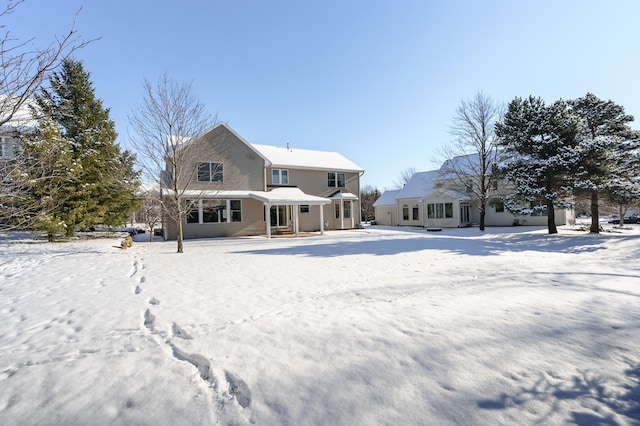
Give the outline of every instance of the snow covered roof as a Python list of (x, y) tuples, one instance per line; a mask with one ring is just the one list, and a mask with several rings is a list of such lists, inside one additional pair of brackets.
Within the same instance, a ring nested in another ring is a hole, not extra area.
[(255, 199), (264, 203), (272, 205), (279, 204), (291, 204), (296, 205), (300, 204), (319, 205), (332, 203), (330, 199), (311, 195), (305, 193), (297, 187), (288, 187), (286, 188), (276, 188), (270, 191), (251, 191), (250, 196)]
[(431, 171), (415, 173), (400, 191), (396, 194), (396, 198), (421, 198), (433, 191), (434, 187), (434, 182), (441, 177), (439, 169), (434, 171)]
[[(35, 101), (32, 99), (28, 99), (23, 103), (13, 115), (10, 120), (0, 127), (1, 130), (17, 130), (35, 129), (37, 126), (37, 122), (32, 113), (31, 108), (36, 107)], [(4, 120), (8, 115), (8, 110), (12, 108), (16, 101), (7, 97), (6, 95), (0, 95), (0, 115), (0, 122)]]
[(434, 194), (439, 193), (447, 195), (460, 201), (471, 201), (471, 197), (467, 194), (463, 192), (450, 189), (443, 188), (439, 188), (424, 196), (421, 201), (429, 197)]
[[(254, 191), (244, 190), (187, 190), (182, 192), (183, 198), (221, 199), (238, 198), (249, 198)], [(163, 191), (170, 194), (172, 190), (164, 188)]]
[(292, 167), (306, 169), (314, 169), (357, 172), (362, 172), (363, 169), (337, 152), (324, 151), (282, 147), (257, 144), (251, 144), (253, 148), (263, 155), (271, 164), (271, 167)]
[(388, 190), (383, 192), (379, 198), (374, 202), (373, 206), (376, 207), (388, 205), (395, 205), (396, 201), (397, 195), (401, 190)]
[(344, 200), (358, 200), (357, 196), (349, 192), (345, 191), (346, 192), (338, 191), (337, 192), (330, 196), (330, 198), (335, 200), (339, 199)]

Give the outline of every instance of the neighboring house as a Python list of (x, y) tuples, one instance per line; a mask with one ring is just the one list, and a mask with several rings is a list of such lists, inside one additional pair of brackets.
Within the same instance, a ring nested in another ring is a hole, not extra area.
[[(480, 212), (477, 202), (470, 193), (461, 187), (461, 182), (446, 172), (446, 161), (442, 169), (414, 174), (402, 189), (384, 192), (378, 201), (374, 204), (377, 223), (381, 225), (404, 226), (416, 226), (428, 228), (450, 228), (471, 226), (480, 222)], [(498, 182), (498, 186), (495, 190), (496, 195), (490, 199), (486, 207), (485, 226), (537, 225), (542, 226), (547, 225), (547, 215), (514, 215), (505, 210), (504, 204), (500, 195), (506, 187), (506, 182)], [(556, 225), (570, 224), (574, 219), (574, 209), (556, 209), (555, 213)], [(449, 161), (461, 160), (457, 158)]]
[[(199, 154), (185, 170), (197, 170), (197, 178), (192, 180), (185, 195), (185, 201), (190, 208), (183, 226), (184, 239), (227, 236), (270, 235), (278, 233), (322, 232), (326, 229), (352, 229), (360, 224), (359, 187), (363, 169), (338, 153), (294, 148), (252, 144), (246, 141), (224, 123), (219, 123), (202, 135), (188, 142)], [(165, 239), (177, 239), (175, 223), (164, 219), (163, 224)], [(172, 178), (169, 171), (164, 171), (165, 177)]]

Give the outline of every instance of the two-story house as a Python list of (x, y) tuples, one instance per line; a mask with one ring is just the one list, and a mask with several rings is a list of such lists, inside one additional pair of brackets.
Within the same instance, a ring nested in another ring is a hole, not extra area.
[[(338, 153), (294, 148), (252, 144), (245, 140), (224, 123), (219, 123), (203, 134), (186, 143), (184, 149), (190, 149), (193, 154), (186, 157), (189, 163), (182, 168), (182, 176), (176, 176), (179, 182), (186, 182), (184, 196), (188, 211), (183, 224), (184, 239), (228, 236), (265, 235), (269, 237), (274, 234), (289, 233), (297, 235), (301, 232), (322, 232), (326, 229), (352, 229), (360, 223), (359, 187), (363, 169)], [(165, 239), (177, 239), (175, 222), (166, 218), (163, 222), (163, 234)], [(169, 180), (175, 178), (169, 169), (165, 173)]]

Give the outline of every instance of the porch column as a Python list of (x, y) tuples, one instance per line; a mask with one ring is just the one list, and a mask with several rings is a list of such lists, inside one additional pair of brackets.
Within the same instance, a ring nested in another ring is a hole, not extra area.
[(321, 235), (324, 235), (324, 219), (323, 215), (324, 205), (319, 205), (320, 211), (320, 229)]
[(351, 224), (350, 228), (353, 229), (354, 227), (354, 205), (353, 200), (350, 200), (350, 204), (351, 220)]
[(338, 199), (340, 216), (341, 225), (341, 229), (344, 229), (344, 206), (343, 201), (341, 198), (339, 201)]
[(292, 205), (292, 207), (294, 210), (294, 216), (293, 214), (294, 220), (294, 224), (295, 236), (298, 237), (299, 235), (299, 206), (297, 205)]
[(266, 228), (267, 238), (271, 239), (271, 234), (270, 215), (270, 205), (266, 204), (264, 204), (265, 214)]

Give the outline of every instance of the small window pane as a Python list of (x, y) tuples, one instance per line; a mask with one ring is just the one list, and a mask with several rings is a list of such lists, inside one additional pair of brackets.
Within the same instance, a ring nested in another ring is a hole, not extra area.
[(453, 218), (453, 204), (451, 203), (446, 203), (445, 206), (445, 217), (448, 218)]
[(288, 178), (288, 171), (286, 170), (281, 170), (281, 184), (286, 185), (289, 183)]
[(300, 213), (309, 213), (309, 205), (300, 205)]
[(273, 170), (272, 171), (272, 184), (280, 184), (280, 175), (279, 170), (275, 169)]
[(241, 207), (241, 200), (230, 200), (231, 220), (233, 222), (241, 222), (242, 220)]
[(346, 180), (345, 179), (345, 174), (343, 173), (338, 173), (337, 176), (337, 187), (344, 188)]
[(344, 201), (343, 204), (343, 208), (344, 218), (351, 218), (351, 202), (349, 201)]
[(330, 172), (329, 172), (327, 176), (328, 176), (328, 187), (336, 187), (336, 173)]
[(210, 180), (210, 163), (200, 163), (198, 167), (198, 181), (205, 182), (209, 182)]
[(215, 182), (223, 182), (223, 167), (222, 163), (211, 163), (213, 177), (212, 181)]

